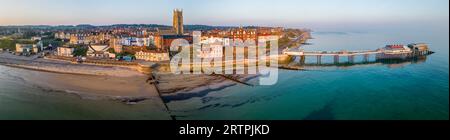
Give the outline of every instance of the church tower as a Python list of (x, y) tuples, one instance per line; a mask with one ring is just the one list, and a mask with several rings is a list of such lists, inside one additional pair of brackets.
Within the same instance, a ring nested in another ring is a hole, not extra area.
[(183, 11), (180, 9), (175, 9), (173, 15), (173, 28), (176, 34), (178, 35), (182, 35), (184, 34), (183, 21)]

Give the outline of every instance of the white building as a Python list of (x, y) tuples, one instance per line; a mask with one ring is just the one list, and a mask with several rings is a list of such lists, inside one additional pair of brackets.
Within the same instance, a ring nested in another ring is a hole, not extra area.
[(116, 58), (116, 54), (107, 52), (108, 53), (108, 57), (111, 59), (115, 59)]
[(125, 46), (151, 46), (149, 45), (154, 44), (153, 39), (154, 41), (153, 37), (142, 38), (132, 37), (124, 37), (120, 39), (119, 44)]
[(111, 48), (107, 45), (90, 45), (88, 49), (87, 54), (88, 57), (103, 58), (110, 58), (110, 55), (113, 55), (107, 51), (109, 50), (107, 49)]
[(163, 61), (168, 61), (170, 60), (169, 53), (165, 52), (149, 51), (140, 51), (135, 54), (137, 60), (152, 61), (156, 62)]
[(120, 38), (120, 40), (119, 44), (122, 45), (127, 46), (131, 46), (131, 39), (132, 41), (131, 37), (122, 37), (124, 38)]
[(16, 44), (16, 52), (19, 53), (38, 53), (43, 50), (43, 46), (42, 42), (38, 42), (37, 44)]
[(206, 38), (202, 38), (201, 43), (202, 44), (209, 44), (218, 43), (216, 42), (222, 43), (223, 46), (231, 46), (231, 40), (228, 38), (212, 37), (204, 37)]
[(70, 33), (58, 32), (59, 33), (55, 33), (54, 38), (61, 39), (70, 39), (70, 35), (71, 37)]
[(385, 54), (405, 54), (410, 53), (413, 51), (410, 48), (404, 45), (388, 45), (384, 48), (383, 49)]
[(42, 37), (32, 37), (31, 40), (36, 41), (41, 41), (42, 39)]
[(262, 43), (270, 41), (278, 41), (279, 40), (279, 36), (275, 35), (268, 35), (266, 36), (258, 36), (258, 43)]
[(57, 56), (72, 57), (73, 57), (73, 53), (75, 49), (71, 47), (58, 47), (57, 50)]
[(150, 46), (151, 42), (150, 38), (134, 38), (133, 43), (132, 41), (132, 46)]
[(219, 42), (214, 42), (216, 43), (208, 44), (203, 44), (199, 54), (199, 57), (204, 58), (222, 58), (223, 56), (223, 47), (224, 47), (223, 43)]

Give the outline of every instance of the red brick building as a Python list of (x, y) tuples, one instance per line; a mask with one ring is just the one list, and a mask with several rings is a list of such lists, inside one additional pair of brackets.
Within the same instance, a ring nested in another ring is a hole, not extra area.
[(154, 40), (157, 49), (160, 50), (169, 50), (171, 45), (174, 40), (179, 39), (183, 39), (187, 40), (189, 44), (192, 44), (193, 42), (193, 36), (185, 35), (159, 35), (155, 36), (155, 42)]

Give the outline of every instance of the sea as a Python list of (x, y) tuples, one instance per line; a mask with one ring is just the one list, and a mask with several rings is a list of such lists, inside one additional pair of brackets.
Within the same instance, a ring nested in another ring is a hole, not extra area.
[[(372, 63), (350, 66), (330, 66), (324, 67), (314, 66), (301, 71), (287, 70), (279, 70), (279, 79), (275, 85), (267, 86), (249, 86), (239, 84), (216, 91), (209, 91), (201, 97), (194, 97), (183, 100), (166, 101), (171, 113), (155, 107), (151, 101), (147, 101), (134, 105), (129, 105), (115, 101), (82, 99), (72, 94), (44, 89), (34, 86), (22, 78), (32, 71), (0, 66), (0, 119), (13, 120), (31, 119), (36, 120), (71, 120), (75, 119), (90, 120), (116, 119), (125, 120), (159, 120), (171, 119), (170, 115), (180, 120), (449, 120), (449, 35), (448, 31), (417, 32), (373, 31), (313, 32), (313, 39), (309, 40), (307, 45), (301, 47), (305, 50), (324, 51), (359, 50), (374, 50), (390, 44), (427, 43), (434, 53), (421, 60), (391, 63)], [(323, 63), (327, 63), (333, 58), (324, 58)], [(258, 83), (258, 78), (249, 81), (249, 83)], [(315, 59), (310, 59), (312, 64)]]

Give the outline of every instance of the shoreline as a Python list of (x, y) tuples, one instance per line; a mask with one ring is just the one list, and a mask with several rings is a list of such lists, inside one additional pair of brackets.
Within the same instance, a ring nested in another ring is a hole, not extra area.
[[(231, 87), (241, 84), (243, 84), (227, 79), (223, 78), (221, 82), (211, 83), (211, 84), (199, 86), (195, 88), (187, 90), (179, 90), (173, 93), (165, 94), (161, 95), (165, 103), (169, 103), (173, 101), (187, 100), (188, 99), (199, 97), (203, 97), (207, 95), (212, 92), (218, 91)], [(247, 75), (240, 78), (237, 78), (242, 82), (247, 82), (253, 79), (258, 78), (258, 75)]]
[[(129, 105), (137, 104), (141, 102), (149, 100), (157, 102), (160, 100), (153, 86), (145, 83), (145, 77), (113, 77), (109, 76), (93, 75), (71, 74), (50, 72), (34, 70), (18, 67), (13, 67), (1, 64), (0, 66), (4, 66), (6, 70), (7, 68), (16, 72), (12, 74), (12, 77), (16, 77), (21, 79), (22, 83), (29, 86), (48, 93), (54, 93), (72, 95), (82, 100), (106, 100), (123, 103)], [(127, 86), (129, 88), (123, 88), (123, 86)]]
[[(0, 53), (0, 65), (18, 70), (25, 73), (20, 76), (28, 82), (41, 89), (48, 91), (62, 92), (80, 97), (80, 99), (105, 100), (119, 101), (128, 104), (135, 104), (147, 100), (154, 100), (162, 98), (163, 103), (179, 100), (184, 100), (196, 97), (202, 97), (213, 91), (217, 91), (240, 84), (222, 77), (207, 75), (172, 75), (167, 79), (167, 74), (157, 74), (158, 77), (164, 77), (162, 81), (170, 84), (165, 84), (151, 85), (145, 81), (150, 76), (131, 69), (121, 67), (88, 65), (78, 64), (71, 64), (67, 62), (52, 60), (47, 60), (40, 58), (32, 58), (17, 56), (11, 56), (10, 54)], [(238, 80), (246, 82), (258, 76), (252, 75), (242, 75), (238, 76), (234, 75)], [(158, 94), (155, 85), (162, 89), (161, 98)], [(177, 80), (189, 77), (192, 82), (186, 83), (182, 80)], [(125, 86), (129, 88), (119, 88)], [(119, 74), (121, 73), (129, 73), (127, 74)]]
[(101, 95), (90, 93), (84, 93), (79, 91), (65, 90), (54, 89), (50, 87), (45, 87), (38, 85), (33, 85), (33, 87), (35, 87), (43, 91), (50, 92), (55, 92), (70, 95), (77, 96), (79, 99), (84, 100), (107, 100), (119, 102), (124, 103), (130, 105), (136, 104), (143, 101), (150, 100), (157, 100), (157, 98), (156, 97), (146, 96), (123, 96), (105, 95)]
[(98, 75), (87, 74), (77, 73), (66, 72), (56, 71), (41, 69), (33, 68), (22, 65), (12, 64), (1, 63), (0, 61), (0, 65), (6, 66), (14, 68), (24, 69), (33, 71), (46, 72), (51, 73), (62, 74), (79, 75), (83, 75), (98, 76)]

